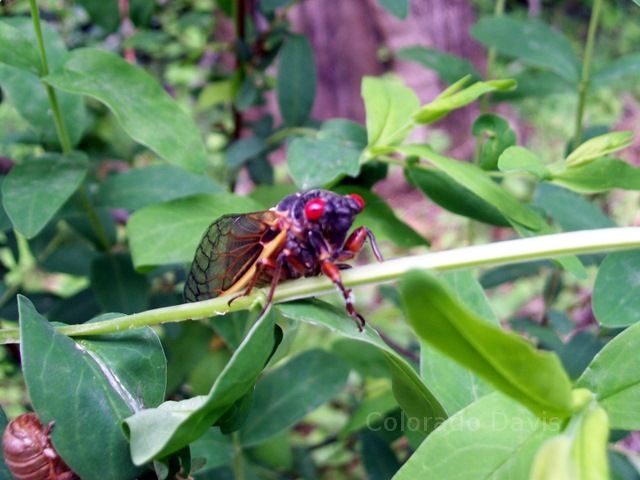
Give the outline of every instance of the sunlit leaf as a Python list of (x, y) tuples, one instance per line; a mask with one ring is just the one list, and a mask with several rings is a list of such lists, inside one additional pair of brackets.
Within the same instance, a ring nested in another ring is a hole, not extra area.
[(568, 166), (573, 167), (580, 165), (628, 147), (633, 141), (633, 132), (623, 131), (612, 132), (589, 139), (580, 145), (568, 155), (565, 161)]
[(640, 321), (640, 277), (637, 269), (640, 259), (640, 251), (635, 251), (612, 253), (606, 257), (599, 268), (593, 292), (593, 308), (596, 318), (600, 324), (610, 327), (628, 326)]

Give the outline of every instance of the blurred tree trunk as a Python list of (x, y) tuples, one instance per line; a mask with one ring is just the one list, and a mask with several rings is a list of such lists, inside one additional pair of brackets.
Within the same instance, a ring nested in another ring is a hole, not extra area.
[[(469, 0), (411, 0), (411, 10), (406, 20), (398, 20), (380, 7), (377, 0), (350, 0), (346, 1), (306, 0), (292, 10), (291, 18), (296, 29), (305, 33), (313, 43), (319, 75), (318, 91), (314, 108), (314, 117), (321, 119), (343, 117), (362, 122), (364, 118), (364, 110), (360, 96), (360, 85), (363, 75), (379, 75), (386, 71), (392, 71), (403, 77), (410, 87), (414, 88), (424, 103), (437, 95), (443, 87), (434, 73), (420, 66), (406, 62), (395, 61), (387, 55), (405, 46), (419, 44), (465, 57), (481, 68), (484, 63), (484, 50), (471, 38), (468, 32), (475, 19), (475, 14)], [(473, 150), (473, 143), (470, 138), (471, 123), (477, 114), (476, 106), (455, 113), (436, 125), (450, 135), (452, 152), (461, 157), (469, 157)]]

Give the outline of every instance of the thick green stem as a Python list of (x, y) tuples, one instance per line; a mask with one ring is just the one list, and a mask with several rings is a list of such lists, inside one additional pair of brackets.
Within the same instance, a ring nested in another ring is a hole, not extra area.
[[(625, 227), (565, 233), (514, 240), (399, 258), (346, 270), (342, 274), (344, 286), (351, 287), (395, 281), (411, 269), (427, 269), (435, 271), (446, 271), (479, 267), (488, 267), (572, 255), (640, 248), (640, 227)], [(119, 332), (151, 325), (224, 315), (229, 312), (249, 309), (264, 302), (265, 292), (261, 289), (248, 296), (240, 297), (229, 305), (229, 295), (203, 301), (156, 309), (114, 319), (85, 324), (57, 327), (58, 332), (71, 336), (95, 335)], [(334, 287), (327, 277), (314, 277), (284, 283), (277, 288), (274, 297), (274, 303), (317, 296), (334, 291)], [(0, 343), (17, 343), (19, 339), (18, 329), (0, 329)]]
[(587, 38), (582, 65), (582, 69), (581, 78), (578, 87), (578, 104), (576, 112), (574, 140), (574, 148), (578, 146), (582, 141), (583, 125), (583, 119), (590, 79), (590, 67), (600, 15), (602, 8), (603, 0), (594, 0), (588, 31)]

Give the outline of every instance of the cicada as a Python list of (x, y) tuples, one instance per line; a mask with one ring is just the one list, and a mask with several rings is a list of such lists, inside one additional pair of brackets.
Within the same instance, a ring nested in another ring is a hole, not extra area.
[(316, 189), (287, 196), (272, 209), (250, 213), (225, 215), (214, 221), (206, 231), (198, 247), (185, 284), (184, 295), (186, 301), (192, 302), (229, 294), (248, 295), (256, 287), (271, 285), (267, 295), (265, 307), (271, 303), (276, 287), (281, 281), (324, 274), (333, 282), (344, 297), (347, 312), (355, 319), (360, 330), (364, 329), (365, 320), (354, 308), (352, 294), (342, 283), (340, 270), (350, 267), (344, 262), (354, 258), (368, 238), (377, 261), (383, 261), (372, 231), (363, 226), (348, 234), (356, 216), (364, 210), (365, 202), (359, 194), (342, 195), (324, 190)]

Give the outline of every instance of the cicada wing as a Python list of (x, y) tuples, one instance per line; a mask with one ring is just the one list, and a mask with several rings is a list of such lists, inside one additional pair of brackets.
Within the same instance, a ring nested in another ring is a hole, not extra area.
[(185, 284), (184, 293), (185, 300), (189, 302), (198, 301), (219, 296), (235, 285), (243, 276), (258, 260), (264, 249), (264, 235), (270, 228), (275, 228), (280, 214), (274, 211), (269, 210), (239, 215), (228, 215), (221, 217), (212, 223), (205, 233), (197, 249)]

